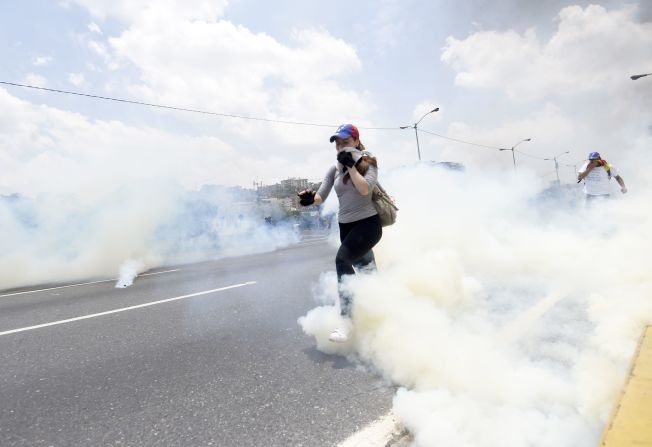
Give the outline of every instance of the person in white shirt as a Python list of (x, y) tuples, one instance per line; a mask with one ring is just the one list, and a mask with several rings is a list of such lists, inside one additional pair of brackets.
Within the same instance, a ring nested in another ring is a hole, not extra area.
[(627, 191), (624, 181), (615, 168), (604, 160), (603, 160), (598, 152), (591, 152), (587, 160), (582, 166), (578, 172), (578, 183), (584, 179), (584, 186), (583, 190), (586, 196), (587, 201), (597, 198), (605, 198), (610, 196), (610, 182), (611, 178), (615, 178), (619, 185), (623, 194)]

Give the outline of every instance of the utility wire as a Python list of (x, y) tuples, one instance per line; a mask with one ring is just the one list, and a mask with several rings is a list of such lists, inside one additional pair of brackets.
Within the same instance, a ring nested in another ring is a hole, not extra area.
[[(33, 89), (57, 93), (73, 95), (91, 98), (118, 102), (145, 106), (194, 113), (249, 120), (283, 124), (335, 128), (339, 125), (302, 122), (257, 117), (208, 111), (172, 106), (144, 102), (124, 99), (83, 93), (49, 88), (3, 81), (0, 81), (0, 84)], [(400, 127), (360, 127), (361, 129), (370, 130), (400, 130)]]
[[(421, 129), (416, 129), (419, 131), (442, 138), (453, 141), (465, 144), (489, 149), (502, 150), (509, 150), (509, 148), (503, 148), (494, 146), (490, 146), (466, 141), (450, 137), (433, 132)], [(521, 151), (515, 149), (515, 151), (522, 155), (532, 158), (540, 160), (547, 160), (543, 157), (534, 156)]]
[[(151, 107), (165, 109), (224, 117), (249, 120), (282, 124), (321, 127), (337, 127), (338, 125), (281, 120), (216, 112), (150, 103), (111, 97), (96, 95), (64, 90), (35, 86), (4, 81), (0, 81), (0, 84), (51, 92), (85, 97), (104, 100)], [(444, 135), (418, 128), (417, 130), (437, 137), (464, 144), (490, 149), (500, 150), (505, 148), (480, 144), (449, 137)], [(364, 127), (360, 126), (359, 129), (370, 130), (403, 130), (399, 127)], [(539, 157), (535, 157), (517, 150), (521, 154), (535, 158), (544, 159)]]
[(450, 137), (433, 132), (418, 128), (417, 130), (428, 134), (449, 140), (461, 143), (480, 147), (484, 148), (493, 149), (499, 150), (504, 148), (502, 148), (493, 146), (484, 145), (476, 143), (466, 141)]
[(519, 150), (515, 150), (515, 152), (517, 152), (522, 155), (532, 158), (540, 160), (546, 160), (547, 162), (546, 158), (542, 157), (534, 156), (523, 152)]

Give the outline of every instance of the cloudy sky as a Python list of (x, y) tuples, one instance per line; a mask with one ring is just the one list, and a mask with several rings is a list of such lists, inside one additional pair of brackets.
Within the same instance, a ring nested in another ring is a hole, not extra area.
[[(526, 137), (534, 141), (519, 145), (516, 160), (520, 172), (541, 179), (543, 184), (555, 178), (554, 162), (541, 159), (571, 151), (560, 158), (561, 181), (572, 183), (573, 167), (595, 149), (618, 167), (626, 180), (634, 149), (649, 146), (652, 129), (652, 77), (631, 81), (631, 74), (652, 72), (652, 7), (649, 2), (473, 0), (465, 2), (404, 0), (304, 2), (281, 0), (271, 4), (246, 0), (71, 0), (59, 1), (33, 0), (7, 3), (0, 19), (0, 81), (19, 83), (221, 113), (325, 125), (305, 126), (179, 112), (24, 89), (0, 84), (0, 167), (0, 194), (103, 191), (125, 183), (156, 178), (172, 179), (191, 189), (205, 183), (251, 186), (254, 180), (273, 183), (290, 176), (319, 180), (335, 156), (327, 138), (338, 124), (351, 121), (362, 128), (362, 140), (386, 168), (414, 163), (418, 155), (413, 131), (395, 128), (412, 123), (435, 105), (442, 110), (425, 118), (419, 126), (425, 131), (483, 145), (508, 148)], [(423, 132), (419, 134), (423, 160), (462, 162), (470, 169), (512, 172), (512, 153), (460, 143)]]

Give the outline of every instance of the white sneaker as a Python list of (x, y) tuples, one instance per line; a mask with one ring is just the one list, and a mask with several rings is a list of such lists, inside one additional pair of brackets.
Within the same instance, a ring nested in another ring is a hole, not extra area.
[(330, 333), (329, 340), (336, 343), (342, 343), (347, 342), (349, 338), (351, 333), (351, 325), (344, 325), (335, 329)]

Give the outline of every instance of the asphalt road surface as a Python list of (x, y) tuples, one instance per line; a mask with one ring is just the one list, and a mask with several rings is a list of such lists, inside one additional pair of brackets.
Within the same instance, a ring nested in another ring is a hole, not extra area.
[(176, 267), (137, 278), (133, 286), (116, 290), (114, 281), (64, 287), (60, 284), (0, 292), (0, 446), (12, 446), (286, 446), (334, 446), (390, 409), (394, 390), (364, 368), (338, 356), (324, 355), (315, 349), (314, 340), (303, 334), (296, 320), (316, 305), (309, 291), (321, 272), (333, 269), (334, 251), (317, 235), (310, 240), (275, 252)]

